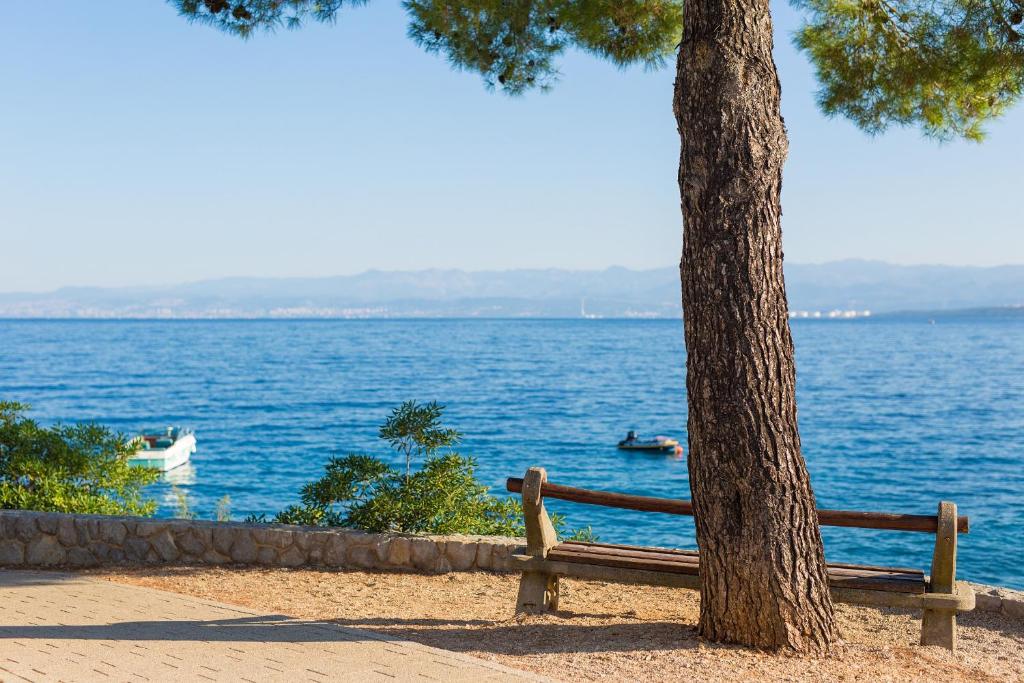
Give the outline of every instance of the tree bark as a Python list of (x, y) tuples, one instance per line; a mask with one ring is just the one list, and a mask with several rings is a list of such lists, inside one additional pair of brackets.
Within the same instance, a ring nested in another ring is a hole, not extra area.
[(772, 54), (773, 38), (768, 0), (686, 0), (683, 33), (678, 59), (674, 107), (682, 143), (679, 176), (684, 224), (684, 248), (680, 266), (686, 340), (690, 482), (701, 558), (701, 635), (709, 640), (807, 652), (827, 650), (838, 639), (813, 495), (800, 447), (795, 396), (795, 370), (782, 265), (780, 190), (782, 169), (788, 145), (779, 105), (780, 89)]

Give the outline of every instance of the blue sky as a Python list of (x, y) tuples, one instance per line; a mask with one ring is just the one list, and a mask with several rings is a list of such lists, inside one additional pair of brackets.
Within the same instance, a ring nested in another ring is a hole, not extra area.
[[(169, 283), (230, 275), (311, 276), (356, 273), (367, 269), (563, 267), (567, 268), (654, 267), (677, 264), (682, 238), (675, 177), (679, 145), (671, 112), (672, 71), (619, 70), (586, 55), (567, 53), (556, 90), (513, 99), (485, 90), (479, 76), (451, 71), (444, 59), (424, 53), (405, 37), (406, 22), (398, 2), (379, 1), (343, 13), (337, 26), (314, 25), (244, 41), (184, 21), (162, 0), (10, 3), (0, 26), (0, 291), (44, 290), (66, 285), (130, 285)], [(783, 85), (783, 108), (792, 141), (783, 193), (785, 253), (790, 262), (815, 262), (854, 257), (906, 263), (996, 264), (1024, 262), (1019, 199), (1024, 155), (1024, 107), (992, 125), (986, 144), (936, 144), (907, 129), (870, 139), (844, 120), (826, 120), (815, 108), (813, 72), (788, 39), (800, 18), (787, 4), (776, 4), (777, 60)]]

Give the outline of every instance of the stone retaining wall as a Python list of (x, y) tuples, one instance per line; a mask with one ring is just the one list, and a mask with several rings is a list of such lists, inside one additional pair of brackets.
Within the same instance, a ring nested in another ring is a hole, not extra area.
[[(476, 536), (418, 536), (391, 534), (372, 534), (355, 531), (300, 526), (30, 512), (26, 511), (0, 511), (0, 566), (39, 567), (89, 567), (124, 564), (240, 564), (279, 567), (335, 567), (369, 569), (411, 570), (432, 573), (475, 570), (510, 571), (510, 557), (515, 548), (526, 543), (523, 539)], [(972, 583), (977, 595), (976, 609), (1024, 620), (1024, 592)]]
[(1000, 613), (1005, 616), (1024, 621), (1024, 592), (1001, 587), (970, 583), (976, 593), (976, 610)]
[(461, 536), (421, 536), (364, 533), (356, 531), (283, 525), (49, 513), (22, 511), (0, 511), (0, 565), (89, 567), (117, 564), (240, 564), (283, 567), (343, 567), (373, 569), (402, 569), (433, 573), (474, 570), (508, 571), (511, 552), (524, 540), (499, 537)]

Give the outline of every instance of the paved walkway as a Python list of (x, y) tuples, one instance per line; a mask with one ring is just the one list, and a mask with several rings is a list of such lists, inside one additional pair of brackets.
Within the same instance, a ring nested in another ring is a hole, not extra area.
[(265, 614), (162, 591), (95, 580), (73, 574), (0, 570), (0, 680), (7, 681), (265, 681), (336, 681), (369, 682), (434, 681), (506, 683), (547, 680), (475, 658), (356, 629)]

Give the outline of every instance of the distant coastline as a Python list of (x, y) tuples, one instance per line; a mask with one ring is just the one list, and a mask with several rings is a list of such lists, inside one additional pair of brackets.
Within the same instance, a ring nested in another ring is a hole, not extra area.
[[(369, 271), (358, 275), (317, 278), (230, 278), (156, 287), (70, 287), (42, 293), (0, 293), (0, 319), (306, 319), (453, 318), (553, 318), (678, 319), (681, 315), (678, 269), (671, 267), (639, 271), (615, 267), (595, 271), (543, 270), (475, 271), (447, 270), (401, 271)], [(1024, 265), (985, 268), (953, 266), (903, 266), (871, 261), (850, 260), (821, 264), (790, 264), (785, 268), (789, 306), (793, 319), (845, 319), (901, 313), (999, 310), (1024, 305)]]
[[(609, 321), (657, 321), (680, 320), (681, 313), (674, 316), (603, 316), (589, 315), (585, 318), (578, 316), (462, 316), (420, 315), (326, 316), (270, 316), (248, 315), (244, 316), (216, 315), (189, 316), (185, 315), (163, 316), (90, 316), (86, 315), (68, 316), (0, 316), (0, 322), (29, 322), (33, 321), (86, 322), (250, 322), (264, 321), (268, 322), (393, 321), (432, 321), (471, 320), (491, 321), (510, 320), (533, 321), (565, 321), (586, 320)], [(882, 320), (905, 319), (926, 320), (986, 318), (1024, 318), (1024, 306), (1003, 306), (941, 310), (910, 310), (865, 314), (848, 315), (855, 312), (839, 311), (837, 315), (828, 315), (835, 312), (791, 312), (789, 318), (797, 323), (863, 321), (873, 319)], [(820, 315), (801, 315), (804, 313), (820, 313)]]

